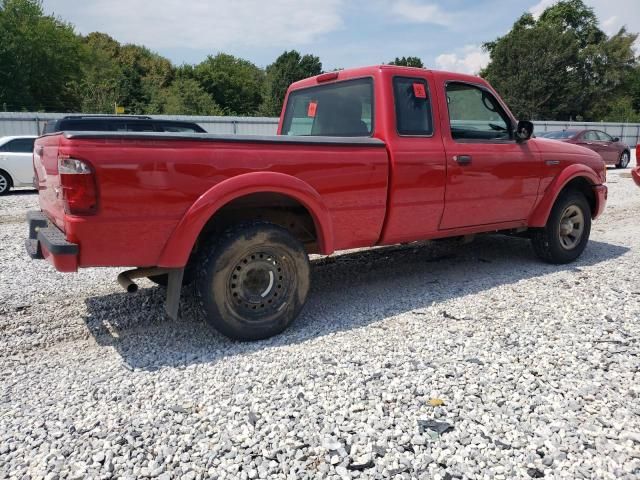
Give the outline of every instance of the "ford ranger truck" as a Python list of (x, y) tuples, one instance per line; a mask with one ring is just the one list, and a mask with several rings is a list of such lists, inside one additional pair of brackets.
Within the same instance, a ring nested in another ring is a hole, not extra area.
[(607, 196), (605, 163), (597, 153), (580, 146), (534, 137), (532, 123), (516, 120), (499, 96), (483, 78), (456, 73), (383, 65), (322, 74), (290, 85), (275, 136), (264, 136), (129, 132), (59, 132), (37, 138), (33, 158), (40, 210), (28, 214), (29, 232), (26, 244), (30, 257), (47, 259), (61, 273), (89, 267), (138, 267), (120, 274), (117, 281), (129, 291), (136, 291), (135, 278), (147, 277), (167, 288), (166, 310), (172, 319), (178, 316), (181, 285), (194, 281), (205, 319), (228, 337), (246, 340), (267, 338), (284, 330), (300, 313), (310, 288), (309, 254), (329, 255), (341, 250), (493, 232), (527, 234), (538, 257), (547, 262), (559, 264), (575, 261), (587, 246), (592, 220), (602, 214)]

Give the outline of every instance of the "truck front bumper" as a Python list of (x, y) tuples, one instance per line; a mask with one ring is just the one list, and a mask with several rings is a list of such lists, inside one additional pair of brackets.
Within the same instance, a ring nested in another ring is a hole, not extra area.
[(26, 251), (32, 259), (45, 259), (55, 267), (60, 272), (76, 272), (78, 267), (79, 246), (66, 240), (64, 233), (47, 219), (46, 215), (40, 211), (30, 211), (27, 215), (27, 220), (29, 228), (29, 235), (25, 242)]

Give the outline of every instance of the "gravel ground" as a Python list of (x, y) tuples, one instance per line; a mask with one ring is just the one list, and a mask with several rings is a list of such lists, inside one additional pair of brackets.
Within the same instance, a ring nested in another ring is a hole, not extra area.
[(128, 295), (115, 283), (116, 269), (88, 269), (76, 274), (58, 274), (44, 262), (30, 262), (23, 250), (24, 212), (38, 204), (33, 192), (18, 192), (0, 200), (0, 478), (270, 478), (356, 478), (481, 479), (548, 478), (638, 479), (640, 470), (640, 192), (626, 172), (609, 170), (610, 202), (603, 218), (593, 225), (592, 240), (579, 262), (566, 266), (548, 266), (535, 259), (527, 240), (487, 235), (464, 247), (442, 242), (347, 253), (313, 261), (313, 288), (303, 314), (286, 333), (264, 342), (235, 343), (208, 329), (196, 316), (193, 295), (186, 291), (181, 322), (174, 323), (164, 318), (162, 290), (143, 281), (139, 294)]

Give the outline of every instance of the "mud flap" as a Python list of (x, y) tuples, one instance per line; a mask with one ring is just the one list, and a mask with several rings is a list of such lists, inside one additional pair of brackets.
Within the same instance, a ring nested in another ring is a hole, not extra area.
[(178, 269), (171, 269), (168, 274), (168, 278), (165, 308), (167, 314), (170, 319), (174, 320), (178, 320), (178, 315), (183, 278), (184, 274), (184, 268)]

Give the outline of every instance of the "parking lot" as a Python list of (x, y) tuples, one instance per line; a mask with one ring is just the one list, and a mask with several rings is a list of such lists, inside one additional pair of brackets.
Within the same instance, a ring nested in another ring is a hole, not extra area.
[(27, 190), (0, 197), (0, 478), (325, 478), (558, 478), (637, 479), (640, 474), (640, 191), (626, 171), (609, 169), (609, 203), (603, 217), (593, 224), (591, 242), (578, 262), (558, 267), (537, 261), (526, 239), (486, 235), (465, 246), (446, 241), (351, 252), (312, 261), (313, 288), (303, 314), (288, 331), (267, 341), (235, 343), (207, 328), (197, 314), (192, 293), (186, 288), (179, 323), (164, 318), (162, 289), (142, 280), (139, 294), (126, 294), (116, 282), (117, 269), (87, 269), (75, 274), (59, 274), (45, 262), (32, 262), (24, 252), (25, 212), (37, 206), (37, 194)]

